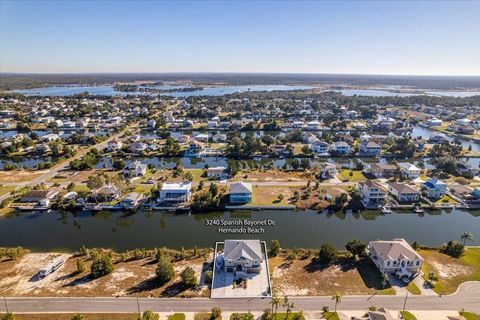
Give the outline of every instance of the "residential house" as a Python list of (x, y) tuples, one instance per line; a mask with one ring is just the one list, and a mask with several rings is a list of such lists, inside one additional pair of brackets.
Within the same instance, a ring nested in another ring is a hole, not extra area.
[(141, 177), (145, 175), (147, 171), (147, 166), (146, 164), (142, 164), (140, 161), (136, 160), (137, 161), (132, 162), (125, 167), (123, 172), (125, 176), (130, 178), (137, 177)]
[(224, 178), (227, 176), (226, 169), (225, 167), (221, 166), (217, 167), (212, 167), (207, 169), (206, 172), (207, 177), (213, 177), (219, 179)]
[(472, 166), (469, 162), (461, 160), (458, 160), (455, 165), (456, 172), (460, 175), (470, 175), (475, 176), (478, 174), (478, 170), (472, 167)]
[(200, 134), (195, 134), (193, 137), (193, 139), (198, 141), (206, 143), (206, 141), (207, 143), (209, 138), (208, 134), (198, 133)]
[(330, 145), (326, 142), (322, 141), (320, 141), (310, 145), (310, 147), (314, 153), (315, 153), (319, 156), (328, 156), (330, 155), (329, 152)]
[(447, 141), (449, 141), (448, 140), (444, 134), (438, 133), (439, 134), (435, 134), (429, 137), (429, 142), (437, 144), (437, 143), (441, 143)]
[(431, 118), (433, 119), (430, 119), (426, 121), (426, 125), (430, 127), (435, 126), (441, 126), (443, 122), (442, 120), (435, 118)]
[(417, 167), (413, 164), (406, 162), (399, 162), (398, 165), (400, 170), (405, 177), (411, 180), (415, 179), (419, 177), (421, 173), (421, 169)]
[(388, 185), (388, 191), (400, 202), (415, 202), (419, 200), (420, 198), (420, 192), (414, 188), (405, 183), (389, 182)]
[(380, 240), (374, 241), (370, 241), (368, 247), (369, 257), (377, 267), (382, 274), (393, 274), (408, 282), (414, 276), (420, 272), (423, 261), (423, 258), (403, 239), (397, 238), (392, 241), (384, 241)]
[(311, 121), (307, 123), (307, 129), (310, 130), (318, 130), (318, 129), (320, 126), (320, 122), (318, 121)]
[(113, 139), (107, 143), (107, 150), (110, 151), (114, 151), (119, 150), (121, 149), (123, 145), (122, 141), (115, 139)]
[(435, 177), (434, 178), (430, 178), (424, 183), (422, 185), (423, 188), (426, 188), (427, 192), (427, 197), (430, 198), (440, 198), (442, 197), (446, 194), (447, 190), (447, 184), (444, 182)]
[(378, 143), (371, 141), (365, 141), (361, 143), (360, 150), (360, 154), (366, 156), (371, 156), (375, 157), (379, 155), (381, 155), (380, 154), (382, 147)]
[(229, 187), (229, 198), (231, 203), (250, 203), (252, 200), (252, 195), (253, 191), (252, 186), (250, 183), (242, 182), (234, 182), (236, 183), (231, 183)]
[(359, 189), (363, 196), (363, 202), (366, 207), (370, 207), (383, 205), (388, 192), (387, 188), (383, 186), (380, 182), (372, 180), (366, 180), (366, 181), (358, 183)]
[(146, 151), (148, 147), (149, 146), (145, 143), (141, 142), (134, 142), (129, 145), (129, 151), (132, 153), (141, 153)]
[(270, 146), (270, 151), (274, 153), (281, 154), (286, 153), (287, 149), (287, 145), (283, 144), (275, 144)]
[(248, 273), (260, 273), (264, 255), (262, 249), (260, 240), (225, 240), (224, 245), (224, 251), (223, 255), (224, 267), (225, 272), (234, 274), (234, 279), (241, 279), (248, 278)]
[(321, 169), (320, 177), (323, 179), (331, 179), (335, 177), (337, 173), (337, 170), (335, 164), (328, 163), (324, 163), (321, 168)]
[(141, 193), (133, 192), (128, 194), (120, 201), (120, 206), (121, 204), (123, 208), (128, 209), (133, 209), (137, 208), (143, 198), (142, 194)]
[(227, 140), (227, 136), (226, 134), (218, 133), (212, 136), (212, 140), (214, 143), (225, 142)]
[(351, 149), (350, 145), (343, 141), (338, 141), (333, 143), (332, 148), (331, 148), (334, 153), (338, 154), (345, 155), (349, 153)]
[(192, 184), (188, 180), (183, 182), (169, 182), (163, 184), (159, 194), (158, 202), (164, 205), (171, 206), (179, 206), (188, 204), (190, 198), (191, 192), (191, 188)]
[(21, 197), (20, 202), (25, 203), (32, 203), (38, 206), (43, 207), (49, 207), (51, 203), (51, 200), (55, 198), (59, 193), (59, 189), (51, 189), (47, 190), (35, 190), (29, 191), (26, 193)]
[(105, 202), (110, 202), (119, 198), (120, 198), (121, 194), (121, 190), (116, 186), (112, 184), (107, 184), (93, 192), (93, 197), (94, 197), (96, 201)]
[(396, 165), (384, 163), (374, 163), (372, 164), (371, 164), (368, 170), (373, 175), (377, 178), (388, 178), (392, 177), (397, 169)]
[(188, 157), (196, 157), (201, 155), (205, 151), (204, 144), (201, 142), (194, 140), (192, 140), (189, 145), (188, 149), (185, 152), (185, 156)]

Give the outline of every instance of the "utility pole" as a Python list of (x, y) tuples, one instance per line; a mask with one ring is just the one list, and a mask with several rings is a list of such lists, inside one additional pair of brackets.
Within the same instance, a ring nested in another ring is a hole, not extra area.
[(403, 308), (403, 311), (405, 311), (406, 307), (407, 300), (408, 296), (408, 292), (407, 290), (405, 297)]
[(4, 295), (3, 297), (4, 302), (6, 311), (7, 315), (9, 312), (6, 299)]
[(136, 296), (137, 308), (139, 316), (140, 319), (142, 315), (141, 314), (139, 302), (138, 296)]

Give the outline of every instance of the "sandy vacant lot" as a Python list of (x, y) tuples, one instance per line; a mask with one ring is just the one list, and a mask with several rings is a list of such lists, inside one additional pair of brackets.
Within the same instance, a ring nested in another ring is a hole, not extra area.
[(381, 294), (395, 294), (394, 290), (391, 288), (384, 289), (381, 283), (381, 275), (372, 263), (368, 260), (364, 260), (355, 264), (351, 259), (343, 259), (337, 264), (325, 268), (312, 256), (307, 258), (301, 257), (291, 261), (284, 257), (279, 256), (269, 260), (270, 266), (272, 270), (272, 286), (277, 294), (292, 295), (330, 295), (334, 294), (338, 291), (345, 295), (370, 294), (376, 293)]
[[(147, 297), (172, 296), (191, 297), (209, 295), (209, 289), (204, 283), (203, 273), (209, 266), (206, 261), (211, 261), (211, 257), (205, 258), (201, 257), (193, 259), (187, 259), (173, 262), (176, 274), (175, 279), (160, 287), (155, 280), (154, 275), (157, 263), (151, 258), (116, 263), (114, 272), (98, 279), (91, 278), (89, 274), (91, 261), (85, 260), (86, 271), (80, 274), (76, 274), (76, 267), (77, 259), (86, 259), (82, 257), (73, 257), (69, 254), (49, 253), (30, 253), (15, 261), (6, 261), (0, 262), (0, 294), (7, 295), (26, 296), (114, 296), (135, 295)], [(185, 290), (180, 283), (179, 273), (187, 266), (193, 267), (197, 277), (200, 281), (198, 288)], [(54, 259), (59, 257), (66, 260), (65, 264), (54, 273), (41, 280), (33, 279), (34, 275)]]

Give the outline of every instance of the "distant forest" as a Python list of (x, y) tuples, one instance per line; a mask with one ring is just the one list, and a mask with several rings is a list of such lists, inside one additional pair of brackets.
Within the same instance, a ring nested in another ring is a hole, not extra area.
[(0, 90), (26, 89), (56, 85), (94, 85), (111, 84), (115, 82), (148, 81), (191, 81), (197, 85), (219, 83), (230, 85), (274, 84), (285, 85), (309, 85), (320, 84), (343, 85), (362, 85), (366, 86), (377, 85), (397, 85), (428, 89), (480, 88), (480, 76), (405, 76), (326, 74), (272, 74), (250, 73), (126, 73), (56, 74), (30, 74), (0, 73)]

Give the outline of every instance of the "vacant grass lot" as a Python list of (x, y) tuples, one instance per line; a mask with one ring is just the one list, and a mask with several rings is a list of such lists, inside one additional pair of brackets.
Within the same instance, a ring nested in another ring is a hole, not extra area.
[(439, 278), (433, 290), (439, 294), (449, 294), (454, 293), (460, 284), (467, 281), (480, 281), (480, 247), (467, 247), (463, 256), (458, 259), (453, 258), (441, 253), (436, 250), (419, 250), (419, 253), (425, 260), (422, 268), (425, 278), (430, 272), (434, 272)]
[[(366, 178), (361, 171), (355, 171), (346, 169), (338, 172), (338, 176), (341, 181), (357, 182), (366, 180)], [(349, 175), (352, 174), (352, 176)]]
[[(252, 199), (251, 205), (264, 206), (283, 206), (288, 205), (288, 199), (294, 194), (289, 187), (283, 187), (279, 186), (271, 187), (263, 187), (253, 186), (253, 190)], [(284, 196), (280, 201), (279, 196), (280, 194)]]
[(420, 295), (421, 293), (421, 292), (417, 285), (416, 285), (413, 281), (409, 283), (407, 287), (408, 292), (414, 295)]
[(389, 286), (384, 287), (382, 283), (382, 277), (380, 273), (369, 259), (363, 259), (356, 262), (352, 259), (348, 258), (340, 258), (338, 263), (330, 266), (325, 266), (319, 263), (313, 251), (309, 254), (304, 252), (298, 253), (296, 260), (288, 260), (288, 254), (282, 252), (282, 255), (268, 260), (271, 270), (272, 286), (277, 292), (287, 295), (332, 295), (338, 292), (344, 295), (375, 294), (373, 293), (390, 295), (395, 293), (394, 289)]

